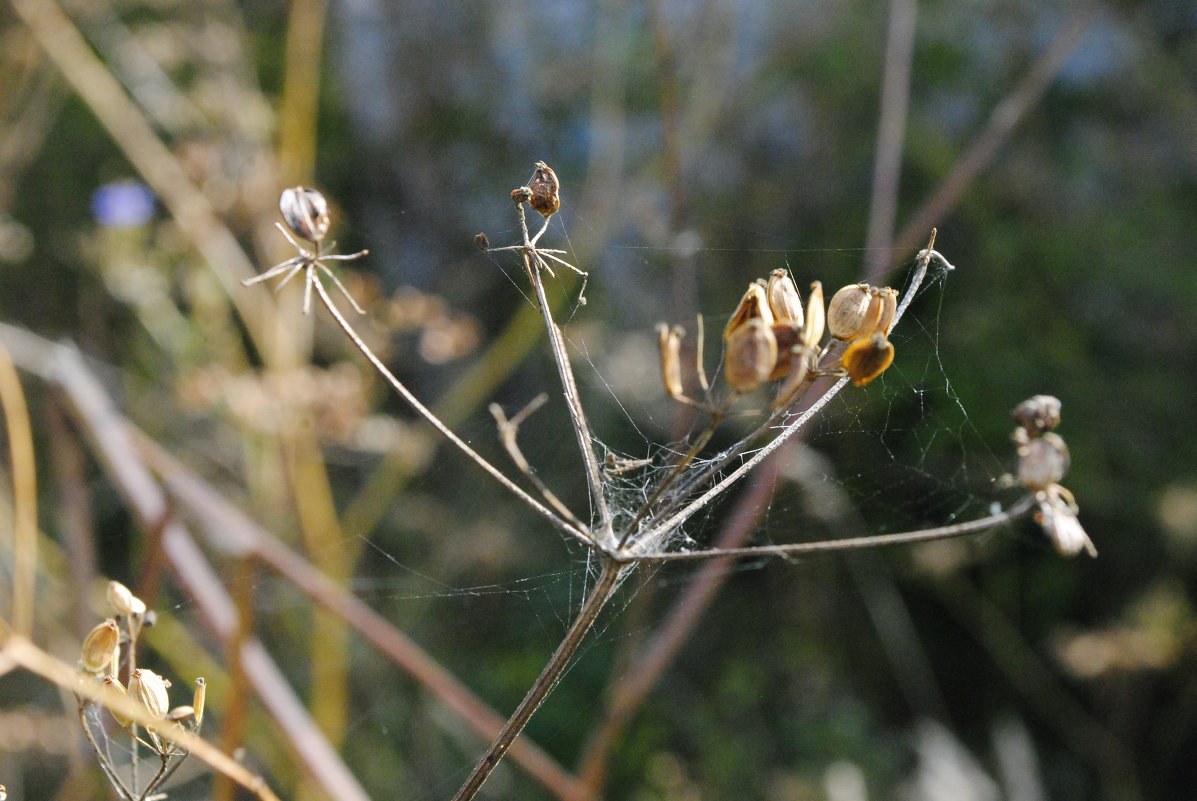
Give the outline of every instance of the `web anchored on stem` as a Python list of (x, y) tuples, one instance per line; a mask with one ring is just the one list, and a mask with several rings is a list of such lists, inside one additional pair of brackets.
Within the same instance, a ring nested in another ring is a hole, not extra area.
[[(896, 351), (889, 337), (917, 294), (933, 262), (950, 271), (953, 267), (935, 248), (935, 231), (914, 260), (914, 268), (905, 291), (856, 283), (838, 290), (825, 307), (821, 283), (813, 282), (805, 306), (793, 277), (783, 269), (750, 284), (723, 332), (723, 390), (708, 378), (702, 358), (701, 317), (694, 375), (688, 381), (681, 364), (682, 329), (662, 324), (659, 328), (662, 382), (669, 397), (701, 411), (708, 421), (686, 447), (651, 460), (650, 480), (639, 491), (640, 502), (629, 508), (611, 503), (622, 469), (599, 458), (562, 335), (545, 294), (544, 275), (555, 276), (551, 265), (565, 266), (586, 278), (587, 273), (565, 260), (566, 251), (538, 246), (561, 204), (559, 179), (549, 166), (539, 161), (528, 184), (510, 192), (517, 211), (521, 242), (493, 248), (485, 234), (475, 236), (477, 248), (489, 254), (519, 254), (540, 311), (579, 450), (591, 507), (585, 515), (571, 509), (538, 477), (516, 442), (520, 425), (546, 401), (542, 394), (511, 419), (498, 405), (491, 406), (505, 450), (539, 498), (468, 446), (408, 390), (369, 348), (337, 308), (321, 280), (320, 269), (344, 289), (320, 259), (319, 242), (328, 226), (326, 202), (315, 190), (297, 188), (284, 191), (281, 209), (291, 231), (318, 247), (279, 265), (254, 280), (286, 272), (284, 282), (301, 269), (327, 310), (359, 350), (405, 401), (485, 472), (564, 535), (586, 545), (599, 567), (598, 577), (552, 657), (453, 800), (472, 800), (559, 679), (603, 608), (626, 577), (642, 563), (747, 556), (782, 556), (928, 541), (969, 535), (1003, 526), (1031, 512), (1062, 554), (1097, 553), (1079, 523), (1074, 497), (1059, 484), (1068, 466), (1067, 447), (1053, 429), (1059, 421), (1059, 400), (1039, 395), (1016, 408), (1018, 457), (1017, 481), (1027, 492), (1005, 509), (970, 521), (900, 533), (811, 542), (728, 548), (686, 548), (683, 526), (805, 428), (848, 383), (863, 387), (891, 366)], [(715, 431), (741, 400), (767, 387), (773, 395), (748, 435), (716, 454), (703, 454)], [(534, 236), (529, 234), (524, 205), (541, 214), (544, 223)]]

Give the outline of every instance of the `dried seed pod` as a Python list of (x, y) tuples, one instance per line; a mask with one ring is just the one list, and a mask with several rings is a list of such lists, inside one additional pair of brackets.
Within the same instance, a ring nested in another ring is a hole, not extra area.
[(321, 193), (313, 189), (299, 186), (283, 190), (280, 196), (279, 207), (287, 227), (299, 237), (310, 242), (316, 243), (321, 241), (327, 233), (330, 223), (327, 201)]
[(474, 243), (478, 250), (485, 251), (489, 249), (490, 245), (488, 238), (484, 233), (479, 233), (474, 236)]
[(773, 369), (777, 359), (777, 342), (771, 327), (759, 318), (752, 318), (736, 329), (726, 343), (724, 368), (726, 380), (737, 393), (744, 394), (754, 390), (767, 380)]
[(81, 662), (83, 669), (91, 673), (100, 673), (110, 670), (115, 670), (115, 666), (119, 653), (120, 632), (115, 620), (110, 618), (94, 627), (85, 638), (81, 650)]
[(796, 287), (795, 283), (787, 270), (777, 269), (772, 272), (768, 280), (766, 293), (769, 306), (776, 322), (799, 328), (803, 325), (804, 318), (800, 294)]
[(662, 322), (658, 327), (662, 381), (668, 394), (675, 399), (679, 399), (684, 396), (681, 376), (680, 357), (680, 342), (684, 332), (680, 327), (676, 326), (671, 328)]
[[(102, 683), (111, 690), (122, 697), (129, 697), (125, 688), (113, 675), (107, 675), (103, 678)], [(126, 728), (130, 725), (132, 719), (109, 708), (109, 712), (119, 725)]]
[(1062, 480), (1070, 465), (1070, 456), (1066, 443), (1059, 435), (1048, 432), (1021, 445), (1018, 449), (1019, 458), (1018, 471), (1019, 482), (1029, 489), (1036, 491), (1044, 490)]
[(777, 343), (778, 353), (777, 360), (767, 380), (772, 381), (785, 377), (789, 373), (796, 354), (804, 350), (801, 344), (799, 329), (783, 323), (775, 323), (772, 328)]
[(1061, 555), (1072, 557), (1078, 555), (1083, 549), (1092, 557), (1097, 557), (1097, 549), (1081, 525), (1074, 511), (1060, 498), (1054, 496), (1040, 504), (1039, 511), (1033, 516)]
[(192, 706), (195, 712), (195, 716), (197, 728), (202, 724), (206, 695), (206, 680), (202, 677), (196, 679), (196, 686), (193, 697), (193, 702)]
[(886, 287), (876, 290), (879, 295), (882, 308), (879, 320), (875, 331), (888, 335), (893, 324), (896, 313), (898, 302), (898, 291), (889, 287)]
[(179, 723), (187, 719), (195, 717), (195, 711), (193, 707), (189, 705), (183, 705), (171, 709), (165, 716), (168, 721)]
[(867, 284), (854, 284), (842, 288), (835, 293), (827, 308), (827, 327), (833, 337), (845, 341), (853, 341), (870, 336), (879, 330), (879, 324), (883, 310), (883, 302), (875, 289)]
[(1061, 402), (1058, 398), (1048, 395), (1036, 395), (1021, 403), (1014, 409), (1012, 415), (1016, 422), (1025, 430), (1028, 435), (1033, 437), (1055, 428), (1060, 423)]
[(806, 348), (816, 350), (823, 336), (826, 321), (821, 282), (816, 281), (811, 284), (811, 293), (807, 301), (806, 317), (803, 327), (801, 341)]
[(554, 171), (543, 162), (537, 162), (535, 172), (528, 186), (531, 191), (531, 199), (527, 202), (544, 217), (549, 217), (560, 209), (559, 182)]
[(723, 332), (723, 338), (725, 342), (729, 342), (732, 335), (747, 322), (754, 319), (760, 320), (767, 327), (771, 327), (774, 323), (773, 314), (769, 306), (764, 282), (759, 280), (751, 283), (730, 318)]
[(151, 670), (142, 668), (133, 671), (129, 681), (128, 694), (142, 705), (153, 719), (159, 719), (165, 716), (169, 708), (169, 702), (167, 691), (170, 683)]
[[(128, 616), (134, 614), (135, 604), (135, 596), (126, 586), (116, 581), (109, 581), (106, 594), (107, 601), (117, 615)], [(144, 612), (144, 602), (139, 606)]]
[(818, 357), (816, 352), (801, 346), (796, 346), (791, 349), (792, 355), (790, 362), (788, 377), (779, 387), (772, 404), (774, 409), (787, 405), (797, 398), (800, 389), (807, 378), (813, 375), (818, 365)]
[(863, 386), (873, 380), (888, 368), (894, 359), (894, 347), (884, 334), (877, 332), (868, 337), (856, 340), (844, 351), (840, 362), (856, 386)]

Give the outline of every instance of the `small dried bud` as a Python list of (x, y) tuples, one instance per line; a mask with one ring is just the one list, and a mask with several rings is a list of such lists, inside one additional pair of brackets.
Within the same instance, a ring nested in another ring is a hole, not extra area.
[(668, 394), (673, 398), (678, 399), (684, 396), (682, 384), (680, 360), (680, 342), (684, 331), (679, 327), (675, 326), (671, 328), (662, 322), (658, 327), (662, 381)]
[(1012, 415), (1016, 422), (1026, 431), (1028, 435), (1033, 437), (1055, 428), (1060, 423), (1061, 402), (1058, 398), (1048, 395), (1037, 395), (1019, 404), (1013, 411)]
[(1066, 444), (1060, 435), (1048, 432), (1019, 446), (1018, 480), (1022, 485), (1034, 491), (1044, 490), (1062, 480), (1070, 465), (1070, 455)]
[(764, 282), (758, 280), (751, 283), (730, 318), (723, 333), (724, 342), (729, 342), (732, 335), (741, 327), (749, 321), (755, 319), (762, 321), (766, 327), (770, 327), (774, 324), (773, 315), (769, 305)]
[[(128, 697), (125, 687), (115, 678), (111, 675), (108, 675), (103, 678), (103, 685), (121, 697)], [(126, 728), (130, 725), (132, 719), (111, 709), (110, 708), (109, 712), (119, 725)]]
[(874, 333), (871, 337), (855, 340), (844, 352), (841, 358), (842, 365), (855, 385), (863, 386), (873, 380), (888, 368), (894, 359), (894, 348), (883, 333)]
[(84, 669), (91, 673), (100, 673), (111, 670), (115, 670), (115, 664), (119, 654), (120, 631), (114, 619), (109, 619), (94, 627), (85, 638), (81, 651), (81, 662)]
[(745, 394), (754, 390), (767, 380), (773, 369), (777, 359), (777, 342), (770, 325), (758, 318), (752, 318), (736, 329), (726, 343), (724, 368), (726, 380), (737, 393)]
[(536, 211), (546, 218), (557, 212), (560, 208), (559, 181), (554, 171), (543, 162), (537, 162), (534, 175), (528, 186), (531, 192), (529, 203)]
[(813, 350), (818, 348), (819, 343), (822, 339), (825, 328), (825, 312), (821, 282), (816, 281), (811, 284), (811, 292), (807, 303), (806, 318), (803, 327), (801, 341), (805, 347)]
[(1071, 557), (1077, 555), (1083, 550), (1093, 557), (1097, 557), (1097, 550), (1080, 523), (1074, 511), (1059, 498), (1054, 496), (1040, 505), (1039, 510), (1035, 515), (1035, 520), (1042, 528), (1060, 554)]
[(194, 693), (192, 706), (194, 710), (197, 727), (202, 724), (206, 695), (206, 681), (202, 676), (196, 679), (196, 687)]
[(167, 689), (171, 684), (153, 671), (144, 668), (133, 671), (129, 683), (128, 694), (140, 703), (154, 719), (164, 718), (169, 708), (169, 701), (167, 693)]
[(794, 281), (787, 270), (777, 269), (770, 274), (767, 285), (767, 300), (776, 322), (798, 328), (802, 327), (804, 320), (801, 298)]
[(488, 238), (484, 233), (479, 233), (474, 236), (474, 243), (478, 250), (485, 251), (489, 249), (490, 245)]
[(299, 237), (313, 243), (320, 242), (327, 233), (330, 223), (327, 201), (321, 193), (316, 190), (297, 186), (283, 190), (280, 196), (279, 207), (287, 227)]

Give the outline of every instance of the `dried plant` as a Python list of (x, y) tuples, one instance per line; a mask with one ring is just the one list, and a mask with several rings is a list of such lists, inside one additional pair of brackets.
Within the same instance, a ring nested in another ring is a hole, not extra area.
[[(1058, 401), (1041, 396), (1018, 407), (1019, 481), (1030, 493), (1004, 510), (969, 522), (902, 533), (813, 542), (729, 548), (703, 547), (685, 533), (687, 523), (799, 433), (849, 382), (862, 387), (891, 365), (895, 352), (888, 333), (901, 321), (933, 262), (949, 270), (953, 267), (934, 247), (935, 233), (914, 259), (914, 270), (903, 293), (866, 284), (851, 285), (836, 292), (825, 309), (821, 283), (814, 281), (804, 309), (794, 278), (781, 269), (749, 286), (723, 333), (723, 378), (728, 390), (720, 390), (708, 378), (703, 361), (701, 317), (693, 382), (702, 392), (690, 394), (680, 360), (682, 329), (664, 324), (659, 327), (662, 382), (667, 395), (706, 414), (706, 423), (685, 446), (664, 459), (639, 460), (627, 469), (650, 467), (633, 503), (613, 479), (625, 470), (599, 457), (562, 335), (545, 294), (545, 276), (554, 276), (553, 264), (588, 275), (565, 258), (567, 252), (538, 245), (560, 205), (560, 182), (552, 169), (539, 161), (529, 183), (512, 191), (522, 241), (494, 248), (484, 233), (474, 238), (478, 247), (488, 253), (511, 253), (520, 257), (541, 315), (578, 447), (591, 506), (584, 514), (570, 508), (541, 482), (518, 446), (519, 426), (545, 401), (542, 394), (512, 418), (492, 405), (502, 444), (535, 495), (475, 451), (413, 395), (379, 359), (332, 301), (317, 268), (346, 290), (320, 260), (319, 250), (292, 259), (245, 283), (286, 272), (285, 281), (302, 269), (306, 272), (305, 312), (312, 288), (346, 335), (400, 396), (479, 467), (564, 536), (586, 545), (598, 572), (583, 605), (545, 667), (453, 799), (466, 801), (475, 795), (560, 678), (594, 622), (624, 580), (645, 563), (833, 551), (963, 536), (1000, 527), (1038, 507), (1037, 519), (1062, 553), (1095, 552), (1076, 520), (1075, 500), (1058, 483), (1067, 467), (1067, 452), (1060, 437), (1049, 431), (1058, 419)], [(318, 244), (327, 226), (327, 205), (317, 191), (300, 187), (284, 191), (280, 207), (292, 234)], [(741, 401), (767, 385), (772, 386), (772, 399), (749, 434), (715, 454), (704, 453), (715, 431)], [(544, 223), (534, 236), (529, 234), (524, 205), (540, 213)]]

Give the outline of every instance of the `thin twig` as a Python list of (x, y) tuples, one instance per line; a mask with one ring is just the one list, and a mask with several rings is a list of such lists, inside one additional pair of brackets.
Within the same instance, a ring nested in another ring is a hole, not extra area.
[(559, 498), (553, 493), (539, 476), (535, 473), (518, 445), (518, 433), (521, 423), (548, 400), (547, 394), (541, 393), (514, 417), (509, 420), (499, 404), (493, 402), (489, 408), (496, 421), (501, 441), (515, 465), (533, 484), (549, 504), (566, 519), (581, 529), (586, 527)]
[(604, 560), (599, 577), (578, 614), (569, 627), (561, 643), (501, 732), (454, 797), (452, 801), (469, 801), (473, 799), (531, 717), (558, 682), (573, 656), (601, 611), (617, 589), (624, 567), (610, 560)]

